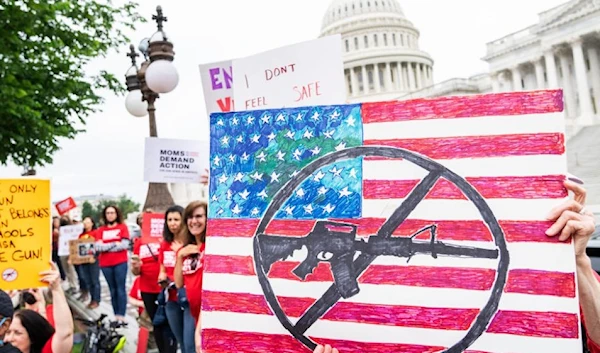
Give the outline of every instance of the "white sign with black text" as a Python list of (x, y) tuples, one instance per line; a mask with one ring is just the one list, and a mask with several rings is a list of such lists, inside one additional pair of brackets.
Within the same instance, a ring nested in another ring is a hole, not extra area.
[(201, 175), (208, 166), (209, 146), (207, 142), (192, 140), (169, 139), (148, 137), (145, 141), (144, 181), (148, 182), (165, 183), (199, 183)]

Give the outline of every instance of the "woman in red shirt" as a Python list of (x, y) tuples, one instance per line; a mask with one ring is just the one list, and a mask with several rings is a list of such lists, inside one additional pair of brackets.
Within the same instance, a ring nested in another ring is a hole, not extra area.
[[(201, 303), (202, 282), (203, 268), (203, 259), (205, 244), (207, 213), (207, 203), (199, 201), (194, 201), (187, 206), (184, 212), (184, 219), (181, 232), (184, 237), (184, 246), (177, 253), (175, 272), (175, 283), (178, 288), (185, 287), (191, 315), (195, 319), (199, 322)], [(197, 336), (198, 330), (195, 330), (193, 335)]]
[(122, 212), (115, 205), (110, 205), (104, 208), (102, 215), (104, 225), (97, 230), (95, 234), (96, 240), (96, 249), (100, 267), (108, 284), (111, 296), (111, 300), (116, 320), (121, 321), (125, 321), (127, 302), (126, 283), (128, 264), (129, 234), (127, 226), (123, 222)]
[[(94, 309), (98, 307), (101, 299), (101, 289), (99, 279), (100, 268), (97, 259), (92, 263), (78, 265), (79, 269), (80, 280), (85, 283), (91, 295), (91, 301), (88, 306), (89, 309)], [(84, 229), (82, 233), (79, 237), (79, 239), (95, 239), (95, 235), (96, 227), (95, 223), (91, 217), (85, 217), (83, 220)]]

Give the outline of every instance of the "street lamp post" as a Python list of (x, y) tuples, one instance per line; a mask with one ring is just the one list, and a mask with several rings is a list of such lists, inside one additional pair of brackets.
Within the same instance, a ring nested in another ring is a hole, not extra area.
[[(130, 51), (127, 55), (131, 58), (132, 65), (126, 74), (126, 83), (129, 93), (126, 98), (126, 107), (130, 114), (137, 117), (143, 117), (149, 114), (149, 123), (150, 137), (158, 137), (154, 104), (160, 93), (168, 93), (176, 87), (178, 82), (178, 74), (172, 63), (174, 57), (173, 46), (163, 29), (163, 24), (167, 19), (162, 12), (162, 8), (158, 5), (156, 14), (151, 17), (157, 24), (157, 32), (149, 39), (145, 39), (140, 43), (139, 48), (145, 59), (138, 70), (136, 59), (139, 55), (131, 44)], [(143, 209), (151, 208), (156, 212), (163, 212), (174, 203), (173, 199), (166, 184), (149, 182), (146, 199)]]

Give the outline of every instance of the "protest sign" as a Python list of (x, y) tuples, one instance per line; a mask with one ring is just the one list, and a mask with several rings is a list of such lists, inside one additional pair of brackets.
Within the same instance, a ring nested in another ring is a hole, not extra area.
[(91, 238), (85, 239), (77, 239), (69, 241), (69, 259), (73, 265), (87, 264), (95, 262), (95, 239)]
[(40, 281), (38, 274), (42, 271), (50, 269), (51, 253), (51, 217), (50, 180), (24, 178), (22, 179), (0, 179), (0, 287), (4, 290), (34, 288), (46, 285)]
[(59, 228), (58, 253), (59, 256), (67, 256), (70, 254), (69, 245), (69, 241), (76, 239), (83, 233), (83, 224), (79, 223), (79, 224), (63, 226)]
[(228, 112), (234, 110), (233, 93), (233, 85), (232, 64), (232, 60), (225, 61), (200, 65), (200, 72), (207, 114), (208, 115), (214, 112)]
[(335, 35), (284, 47), (248, 57), (233, 60), (233, 95), (237, 110), (252, 110), (273, 108), (294, 107), (309, 105), (343, 104), (346, 100), (346, 94), (342, 54), (342, 41), (340, 35)]
[(149, 137), (145, 141), (145, 152), (144, 179), (146, 182), (169, 183), (199, 183), (202, 174), (208, 166), (208, 142), (192, 140), (169, 139)]
[(142, 244), (156, 243), (162, 241), (163, 232), (164, 228), (164, 214), (154, 213), (144, 213), (142, 223), (142, 236), (141, 238)]
[(55, 206), (58, 212), (61, 216), (73, 209), (77, 207), (75, 202), (73, 198), (71, 197), (68, 198), (57, 203), (56, 204)]

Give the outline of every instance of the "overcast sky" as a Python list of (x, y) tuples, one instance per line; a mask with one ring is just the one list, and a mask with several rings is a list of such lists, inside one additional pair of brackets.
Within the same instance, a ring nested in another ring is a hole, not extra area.
[[(330, 4), (330, 0), (224, 0), (214, 1), (172, 0), (166, 1), (144, 0), (139, 12), (148, 18), (148, 22), (129, 35), (136, 47), (142, 38), (151, 36), (156, 30), (155, 23), (149, 20), (159, 3), (168, 19), (163, 28), (174, 41), (176, 55), (174, 63), (180, 75), (179, 86), (172, 92), (161, 96), (157, 103), (157, 120), (159, 137), (188, 139), (208, 139), (208, 129), (198, 64), (240, 57), (318, 37), (323, 15)], [(125, 192), (141, 203), (145, 199), (147, 184), (143, 182), (143, 165), (144, 139), (148, 134), (148, 118), (134, 118), (125, 111), (124, 99), (107, 92), (103, 111), (88, 118), (87, 131), (73, 140), (61, 141), (62, 150), (55, 155), (54, 164), (38, 169), (38, 176), (53, 178), (52, 198), (56, 201), (71, 196), (98, 194), (120, 195)], [(453, 77), (466, 77), (487, 71), (487, 64), (479, 59), (485, 55), (486, 43), (536, 23), (538, 13), (565, 2), (559, 0), (400, 0), (404, 13), (420, 31), (420, 48), (430, 54), (434, 60), (434, 78), (437, 83)], [(122, 52), (95, 61), (89, 70), (106, 69), (122, 77), (130, 65), (129, 58), (124, 55), (128, 48), (120, 48)], [(20, 176), (21, 169), (13, 165), (0, 166), (0, 177)]]

